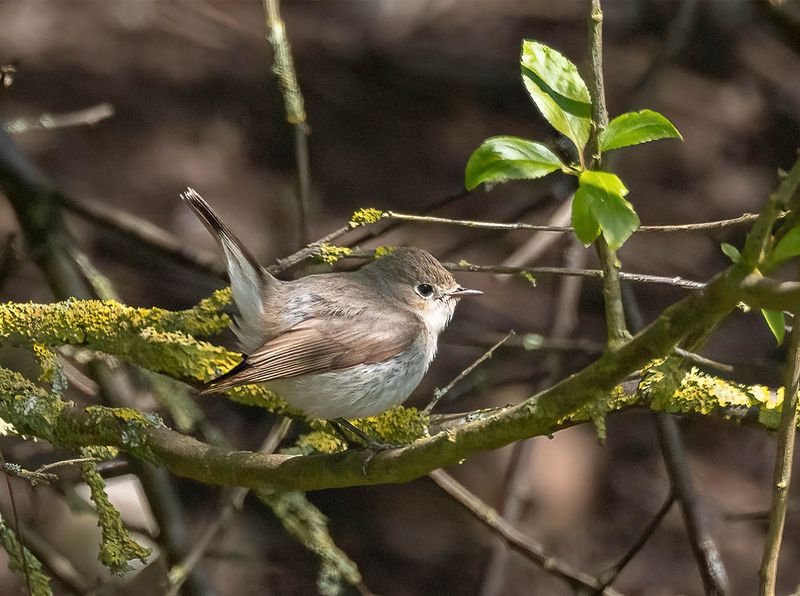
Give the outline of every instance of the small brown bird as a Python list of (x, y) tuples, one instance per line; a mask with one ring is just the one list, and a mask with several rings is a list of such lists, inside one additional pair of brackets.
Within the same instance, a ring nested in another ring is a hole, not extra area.
[(237, 311), (233, 328), (245, 357), (239, 365), (209, 383), (203, 392), (220, 391), (240, 385), (259, 383), (283, 397), (290, 406), (312, 417), (331, 420), (373, 416), (405, 401), (421, 381), (437, 351), (437, 339), (450, 320), (460, 297), (479, 295), (481, 291), (462, 288), (445, 268), (428, 252), (415, 248), (401, 248), (353, 272), (319, 274), (282, 282), (267, 272), (195, 191), (188, 189), (181, 197), (218, 240), (224, 252)]

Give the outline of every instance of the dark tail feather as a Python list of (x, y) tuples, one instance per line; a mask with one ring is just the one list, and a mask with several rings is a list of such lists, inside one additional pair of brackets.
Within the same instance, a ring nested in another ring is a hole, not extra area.
[(227, 256), (227, 251), (231, 248), (239, 252), (249, 265), (257, 272), (261, 273), (263, 270), (253, 255), (231, 231), (222, 221), (205, 200), (193, 189), (190, 187), (180, 195), (184, 202), (189, 206), (215, 238), (222, 244)]
[(254, 257), (221, 220), (201, 196), (189, 187), (181, 196), (184, 201), (193, 211), (218, 241), (225, 255), (234, 300), (240, 314), (235, 320), (234, 330), (239, 340), (242, 351), (249, 353), (260, 345), (262, 339), (261, 318), (263, 311), (263, 298), (265, 290), (279, 282), (260, 266)]

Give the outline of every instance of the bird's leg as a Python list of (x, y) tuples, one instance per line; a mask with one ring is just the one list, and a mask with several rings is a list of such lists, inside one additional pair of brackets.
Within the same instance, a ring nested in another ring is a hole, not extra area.
[(337, 419), (328, 421), (336, 431), (349, 445), (351, 441), (347, 436), (343, 430), (346, 429), (359, 440), (364, 447), (374, 451), (379, 451), (402, 448), (407, 445), (390, 444), (374, 440), (357, 427), (347, 420), (342, 417)]

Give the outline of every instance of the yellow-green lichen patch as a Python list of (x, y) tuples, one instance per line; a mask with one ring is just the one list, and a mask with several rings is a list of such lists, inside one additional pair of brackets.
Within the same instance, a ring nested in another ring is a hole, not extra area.
[(351, 248), (322, 243), (317, 249), (315, 256), (317, 259), (329, 265), (332, 265), (342, 258), (350, 255), (354, 252)]
[(19, 374), (4, 368), (0, 368), (0, 418), (12, 425), (20, 435), (38, 437), (52, 442), (55, 437), (55, 432), (60, 414), (64, 407), (73, 404), (64, 401), (42, 389)]
[[(35, 358), (41, 369), (39, 380), (46, 383), (52, 383), (59, 381), (60, 385), (64, 386), (64, 381), (57, 355), (54, 350), (39, 343), (34, 343), (31, 348)], [(62, 390), (66, 387), (61, 387)], [(60, 391), (55, 392), (60, 393)]]
[[(129, 561), (137, 559), (144, 563), (152, 551), (148, 548), (144, 547), (135, 541), (123, 525), (119, 511), (111, 504), (105, 491), (105, 483), (98, 471), (94, 461), (85, 461), (80, 464), (83, 477), (90, 490), (91, 498), (95, 505), (102, 537), (100, 546), (99, 559), (108, 569), (117, 574), (123, 574), (131, 570)], [(99, 456), (103, 456), (104, 452), (89, 448), (85, 448), (80, 451), (83, 457), (94, 459)]]
[(375, 249), (374, 254), (374, 258), (377, 259), (393, 254), (398, 248), (394, 246), (380, 246)]
[(329, 426), (325, 425), (325, 429), (321, 428), (299, 436), (294, 447), (284, 451), (287, 453), (293, 453), (303, 455), (310, 455), (316, 453), (334, 453), (346, 451), (348, 446), (342, 438)]
[(531, 286), (536, 287), (537, 285), (537, 281), (535, 276), (530, 272), (527, 271), (523, 271), (519, 273), (520, 277), (521, 277), (527, 281)]
[(227, 301), (228, 291), (220, 291), (193, 309), (176, 313), (159, 309), (141, 309), (126, 307), (112, 301), (81, 301), (71, 300), (49, 305), (7, 303), (0, 306), (0, 338), (13, 343), (38, 343), (46, 347), (69, 345), (80, 346), (117, 356), (148, 369), (180, 379), (208, 380), (223, 370), (227, 370), (238, 362), (239, 356), (224, 349), (198, 340), (179, 328), (184, 328), (199, 334), (211, 334), (228, 325), (227, 314), (211, 314)]
[(385, 443), (401, 445), (411, 443), (420, 438), (428, 436), (429, 415), (414, 408), (397, 406), (380, 415), (351, 421), (368, 436)]
[(377, 223), (383, 216), (383, 211), (373, 208), (363, 208), (353, 213), (348, 224), (352, 228)]
[(245, 385), (226, 390), (225, 394), (228, 398), (241, 404), (260, 407), (276, 413), (292, 413), (283, 399), (278, 395), (259, 385)]

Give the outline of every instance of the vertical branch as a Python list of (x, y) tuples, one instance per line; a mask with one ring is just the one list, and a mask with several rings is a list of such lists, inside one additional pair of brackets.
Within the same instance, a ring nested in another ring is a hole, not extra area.
[(689, 472), (677, 424), (671, 416), (664, 414), (657, 416), (658, 423), (659, 439), (673, 490), (680, 505), (684, 521), (703, 582), (706, 594), (713, 596), (721, 596), (729, 593), (729, 584), (727, 574), (714, 540), (709, 531)]
[[(707, 594), (726, 595), (729, 590), (727, 574), (715, 543), (709, 531), (701, 510), (686, 461), (677, 425), (672, 417), (663, 413), (658, 419), (661, 447), (669, 473), (672, 488), (681, 506), (685, 523)], [(602, 157), (599, 150), (598, 137), (608, 124), (608, 116), (605, 100), (602, 65), (602, 27), (603, 15), (600, 0), (590, 0), (589, 33), (590, 65), (590, 78), (589, 91), (592, 102), (592, 115), (593, 125), (589, 143), (592, 158), (591, 165), (598, 169), (602, 167)], [(630, 338), (626, 322), (619, 276), (620, 264), (615, 250), (611, 249), (602, 235), (597, 238), (596, 244), (603, 271), (603, 289), (609, 349), (613, 349), (622, 345)]]
[(267, 37), (273, 48), (274, 56), (273, 71), (277, 77), (284, 102), (287, 121), (294, 127), (295, 154), (297, 173), (297, 193), (299, 216), (299, 247), (303, 246), (309, 241), (308, 220), (311, 184), (308, 145), (308, 129), (303, 97), (297, 79), (285, 26), (280, 15), (279, 0), (263, 0), (264, 9), (266, 14)]
[[(598, 146), (598, 137), (608, 124), (608, 115), (605, 99), (602, 65), (602, 29), (603, 15), (600, 0), (590, 0), (590, 14), (588, 23), (590, 60), (589, 92), (591, 97), (593, 126), (589, 141), (591, 157), (590, 167), (599, 169), (603, 166)], [(617, 348), (630, 338), (626, 325), (620, 286), (619, 274), (620, 264), (615, 250), (610, 248), (601, 234), (595, 242), (603, 271), (603, 290), (608, 342), (610, 348)]]
[[(679, 502), (687, 533), (707, 594), (721, 595), (729, 592), (729, 584), (727, 573), (720, 554), (709, 528), (703, 507), (699, 500), (689, 469), (678, 425), (673, 415), (662, 411), (655, 418), (657, 422), (660, 447), (667, 470), (671, 488), (671, 498)], [(633, 288), (626, 288), (625, 296), (627, 309), (635, 332), (645, 325)], [(697, 350), (704, 343), (707, 333), (703, 333), (686, 346), (691, 350)]]
[[(772, 501), (768, 531), (760, 571), (760, 588), (759, 593), (763, 596), (770, 596), (775, 594), (779, 556), (788, 505), (788, 494), (790, 485), (794, 442), (795, 442), (800, 371), (800, 327), (792, 324), (790, 346), (784, 376), (784, 397), (777, 444)], [(799, 312), (794, 312), (794, 321), (798, 321)]]

